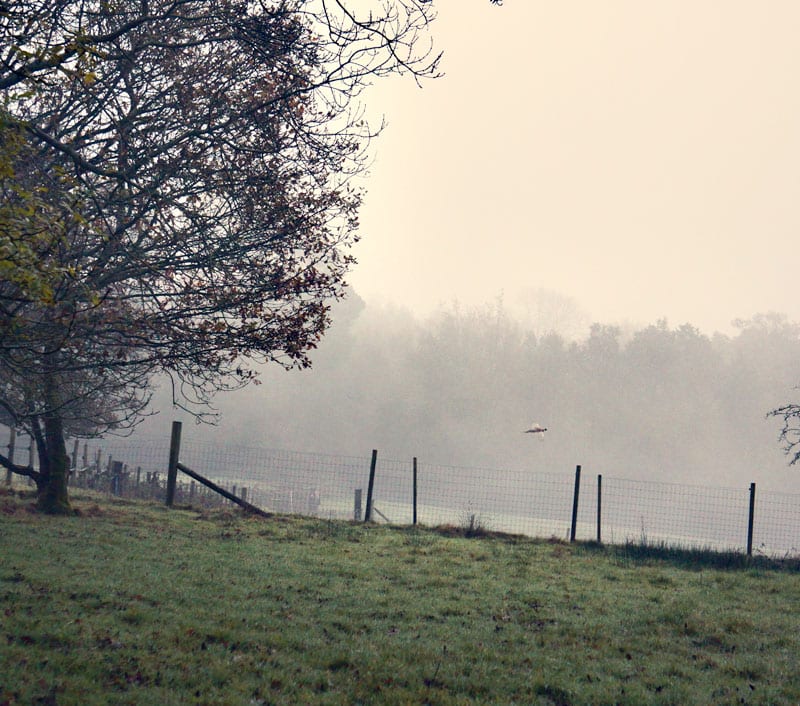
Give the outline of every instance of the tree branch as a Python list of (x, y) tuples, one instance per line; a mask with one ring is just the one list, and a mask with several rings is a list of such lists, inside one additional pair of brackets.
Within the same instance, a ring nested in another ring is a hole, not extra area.
[(4, 455), (0, 454), (0, 465), (10, 471), (16, 474), (28, 477), (36, 481), (40, 478), (40, 473), (31, 466), (23, 466), (12, 462)]

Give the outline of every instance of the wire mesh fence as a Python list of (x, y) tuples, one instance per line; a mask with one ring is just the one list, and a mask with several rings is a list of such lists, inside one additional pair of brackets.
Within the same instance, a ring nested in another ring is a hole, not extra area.
[[(452, 525), (540, 537), (602, 541), (607, 543), (660, 542), (677, 546), (744, 551), (751, 540), (753, 552), (771, 556), (800, 556), (800, 496), (760, 490), (755, 497), (753, 521), (750, 526), (751, 488), (721, 488), (640, 481), (583, 474), (577, 487), (573, 468), (559, 473), (536, 473), (502, 469), (485, 469), (386, 459), (376, 456), (370, 520), (395, 524)], [(364, 520), (372, 458), (329, 455), (217, 444), (185, 439), (180, 448), (180, 463), (267, 512), (304, 515), (328, 519)], [(114, 439), (74, 445), (72, 485), (117, 495), (165, 500), (170, 443), (166, 438), (152, 440)], [(225, 500), (183, 476), (176, 488), (175, 503), (202, 506), (224, 504)]]
[(732, 549), (745, 548), (747, 544), (749, 509), (749, 490), (707, 487), (636, 481), (603, 477), (603, 514), (608, 518), (604, 522), (604, 537), (611, 543), (636, 540), (644, 542), (655, 541), (686, 545), (697, 545), (717, 549)]
[(756, 509), (754, 517), (754, 551), (768, 555), (800, 556), (800, 495), (783, 493), (772, 491), (759, 491), (756, 498)]

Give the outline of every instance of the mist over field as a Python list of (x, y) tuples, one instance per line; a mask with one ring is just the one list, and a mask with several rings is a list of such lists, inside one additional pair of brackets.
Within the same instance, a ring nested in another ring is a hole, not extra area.
[[(219, 443), (367, 457), (374, 447), (384, 458), (411, 459), (446, 465), (570, 473), (578, 463), (590, 474), (687, 484), (740, 487), (754, 481), (768, 488), (800, 493), (800, 471), (790, 467), (778, 441), (780, 422), (765, 413), (796, 398), (800, 371), (800, 326), (777, 314), (763, 314), (736, 323), (736, 335), (707, 335), (690, 326), (661, 321), (636, 329), (592, 324), (581, 337), (573, 336), (580, 313), (563, 306), (558, 317), (513, 314), (501, 299), (481, 307), (467, 308), (454, 304), (422, 322), (399, 308), (367, 306), (355, 292), (333, 308), (334, 324), (312, 356), (313, 369), (286, 371), (275, 365), (263, 367), (260, 384), (216, 398), (221, 417), (217, 427), (195, 426), (190, 417), (170, 408), (165, 390), (155, 396), (161, 413), (147, 420), (135, 436), (168, 436), (171, 419), (183, 419), (185, 444), (202, 439)], [(549, 428), (544, 436), (522, 433), (534, 421)]]

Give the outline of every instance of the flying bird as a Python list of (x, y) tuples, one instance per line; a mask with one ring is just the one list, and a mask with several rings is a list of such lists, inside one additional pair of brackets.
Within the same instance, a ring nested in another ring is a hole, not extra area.
[(542, 434), (547, 431), (547, 428), (542, 426), (539, 424), (534, 422), (530, 426), (524, 433), (537, 433)]

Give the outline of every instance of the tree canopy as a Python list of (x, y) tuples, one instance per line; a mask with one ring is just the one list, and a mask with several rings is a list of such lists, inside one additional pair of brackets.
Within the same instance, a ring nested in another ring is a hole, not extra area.
[(136, 422), (147, 401), (150, 378), (161, 371), (172, 377), (175, 401), (196, 411), (216, 392), (252, 381), (254, 361), (304, 367), (327, 326), (329, 302), (343, 296), (344, 278), (353, 261), (348, 248), (356, 241), (361, 194), (352, 181), (366, 166), (367, 148), (377, 129), (366, 121), (356, 99), (373, 78), (403, 72), (418, 79), (437, 75), (438, 59), (424, 33), (433, 16), (430, 4), (421, 0), (384, 0), (372, 11), (338, 0), (116, 0), (11, 0), (0, 7), (0, 93), (3, 99), (0, 186), (9, 197), (0, 212), (5, 234), (0, 242), (0, 332), (0, 407), (4, 416), (36, 437), (41, 469), (28, 471), (39, 483), (41, 505), (50, 510), (68, 508), (63, 461), (64, 432), (90, 434)]

